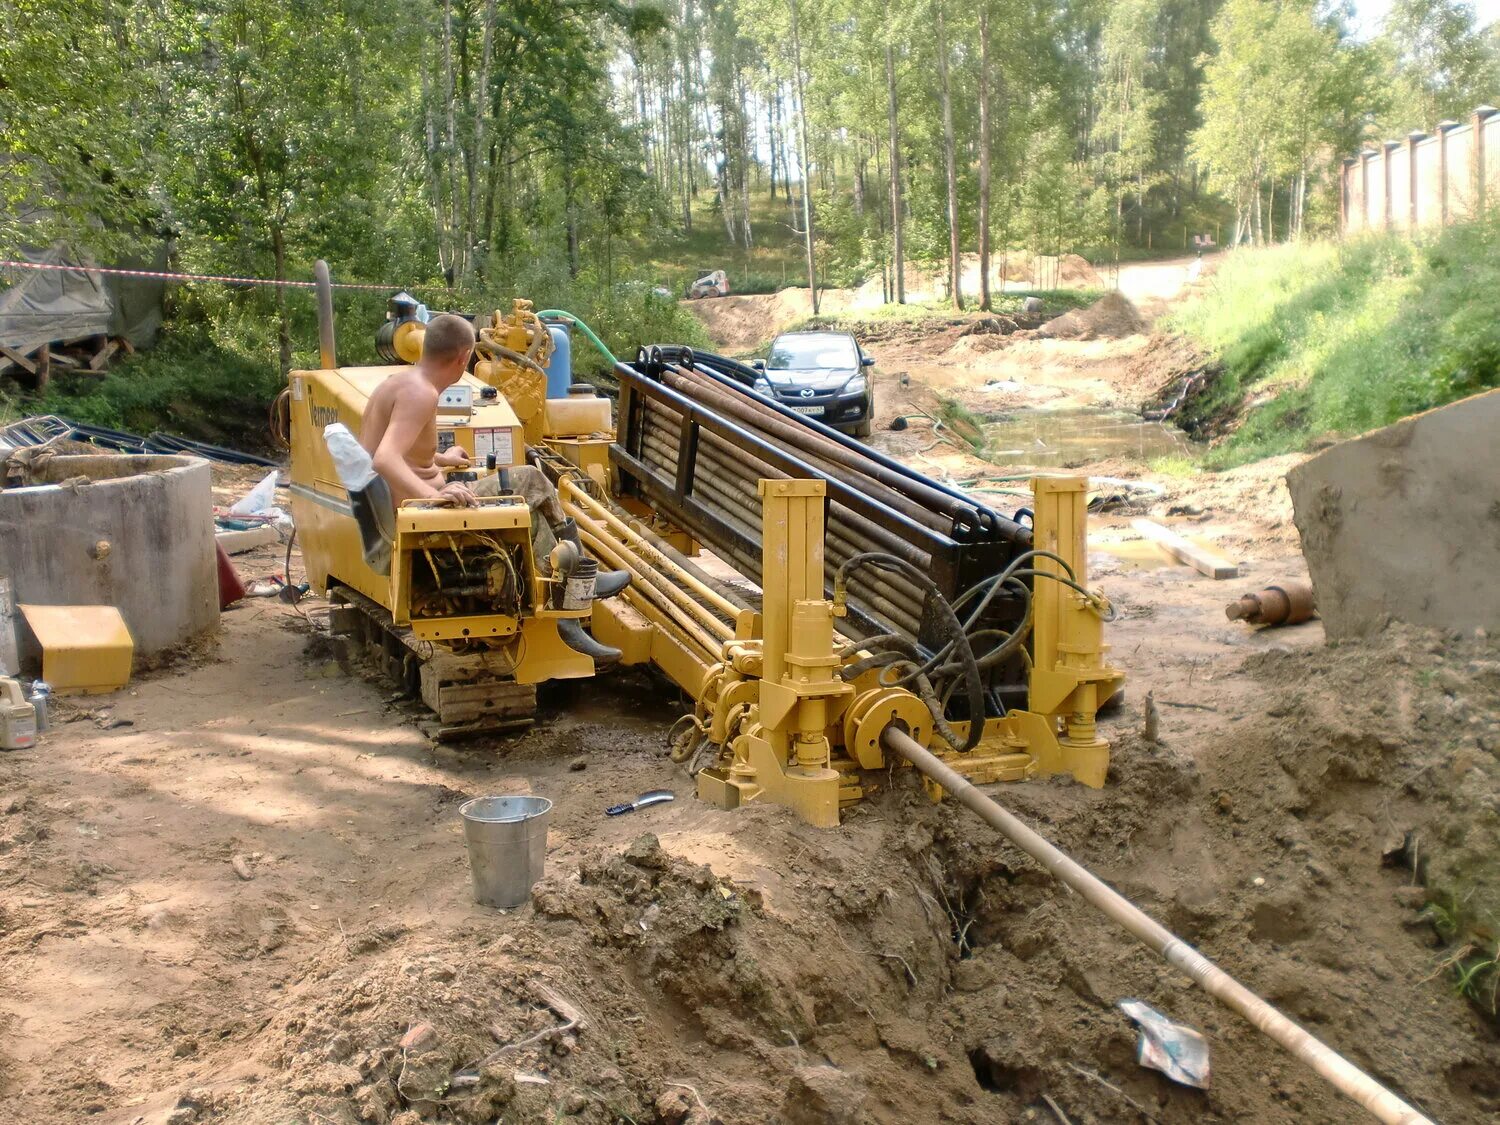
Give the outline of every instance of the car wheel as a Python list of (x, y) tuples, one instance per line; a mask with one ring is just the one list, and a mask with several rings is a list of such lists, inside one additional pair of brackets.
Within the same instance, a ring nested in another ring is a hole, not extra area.
[(867, 438), (871, 436), (873, 431), (873, 418), (867, 417), (854, 426), (853, 435), (859, 438)]

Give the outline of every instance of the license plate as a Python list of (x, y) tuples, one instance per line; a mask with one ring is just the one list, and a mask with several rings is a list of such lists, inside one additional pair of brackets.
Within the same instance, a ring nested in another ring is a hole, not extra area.
[(800, 414), (815, 415), (820, 415), (824, 413), (825, 407), (821, 405), (796, 405), (791, 407), (792, 410)]

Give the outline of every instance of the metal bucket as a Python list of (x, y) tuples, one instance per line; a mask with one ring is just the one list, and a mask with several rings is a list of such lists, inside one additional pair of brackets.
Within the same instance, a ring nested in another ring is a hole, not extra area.
[(471, 799), (460, 806), (475, 900), (482, 905), (504, 909), (520, 906), (528, 900), (531, 887), (544, 871), (548, 824), (552, 803), (549, 799), (531, 796), (496, 796)]

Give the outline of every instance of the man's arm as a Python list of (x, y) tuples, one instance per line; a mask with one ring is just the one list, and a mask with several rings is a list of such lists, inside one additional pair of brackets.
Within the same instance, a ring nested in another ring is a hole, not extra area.
[(374, 468), (385, 480), (397, 505), (408, 499), (437, 497), (439, 491), (414, 471), (407, 459), (407, 454), (421, 437), (435, 410), (436, 401), (428, 402), (426, 396), (411, 389), (405, 389), (394, 397), (386, 427), (372, 456)]

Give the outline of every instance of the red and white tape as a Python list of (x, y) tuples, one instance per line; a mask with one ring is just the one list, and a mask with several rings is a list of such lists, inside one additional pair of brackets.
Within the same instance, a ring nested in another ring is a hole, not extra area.
[[(41, 271), (93, 273), (104, 275), (182, 281), (202, 281), (249, 285), (312, 289), (316, 287), (315, 281), (284, 280), (129, 269), (53, 263), (43, 263), (0, 259), (0, 267)], [(335, 289), (391, 292), (402, 289), (451, 290), (450, 286), (432, 285), (402, 286), (335, 282), (330, 285)]]

